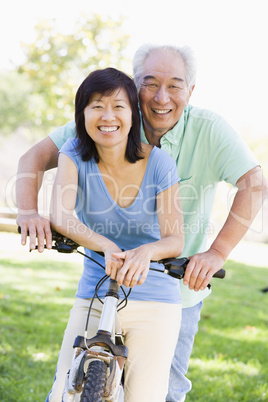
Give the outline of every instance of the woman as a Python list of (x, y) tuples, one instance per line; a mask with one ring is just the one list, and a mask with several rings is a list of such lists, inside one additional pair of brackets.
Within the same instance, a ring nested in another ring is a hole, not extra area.
[[(169, 370), (179, 332), (181, 304), (178, 281), (162, 273), (149, 271), (150, 261), (179, 256), (183, 249), (182, 218), (178, 193), (178, 180), (175, 163), (164, 151), (140, 142), (140, 119), (136, 88), (133, 82), (127, 75), (113, 68), (94, 71), (86, 78), (77, 91), (75, 103), (76, 138), (69, 140), (60, 151), (58, 169), (52, 196), (51, 211), (51, 222), (53, 228), (85, 247), (86, 254), (99, 261), (104, 259), (93, 251), (100, 251), (104, 253), (106, 272), (121, 285), (132, 288), (127, 307), (119, 312), (119, 319), (129, 353), (125, 368), (125, 402), (163, 402), (167, 393)], [(87, 310), (97, 282), (103, 275), (103, 270), (96, 264), (86, 258), (75, 301), (65, 333), (58, 362), (55, 381), (47, 400), (61, 402), (66, 374), (71, 364), (73, 351), (72, 347), (76, 334), (84, 335)], [(88, 329), (88, 338), (96, 333), (101, 304), (97, 301), (94, 306), (94, 314)], [(100, 297), (104, 297), (107, 288), (103, 287), (99, 293)]]

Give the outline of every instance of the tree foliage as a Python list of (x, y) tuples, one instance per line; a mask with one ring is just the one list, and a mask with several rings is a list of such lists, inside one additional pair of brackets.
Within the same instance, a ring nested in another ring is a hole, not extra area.
[(1, 134), (7, 135), (13, 132), (17, 129), (19, 125), (27, 125), (31, 117), (29, 99), (31, 91), (31, 86), (29, 82), (14, 71), (6, 72), (0, 74), (0, 102), (1, 106), (0, 111), (0, 124)]
[(35, 27), (36, 35), (36, 41), (29, 45), (24, 45), (26, 60), (18, 69), (19, 73), (27, 76), (32, 86), (32, 94), (34, 94), (34, 102), (32, 102), (33, 122), (46, 130), (56, 127), (73, 118), (74, 112), (74, 99), (76, 90), (85, 77), (93, 70), (110, 66), (122, 69), (127, 72), (128, 62), (125, 53), (129, 38), (122, 30), (122, 20), (117, 21), (106, 19), (94, 14), (89, 17), (81, 16), (76, 23), (72, 33), (66, 34), (59, 32), (57, 28), (56, 20), (52, 19), (40, 21)]

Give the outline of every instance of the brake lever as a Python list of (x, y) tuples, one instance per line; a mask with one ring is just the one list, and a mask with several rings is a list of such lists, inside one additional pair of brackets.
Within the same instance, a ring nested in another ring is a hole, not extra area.
[(183, 279), (187, 265), (190, 259), (186, 258), (177, 258), (179, 259), (173, 258), (169, 258), (163, 260), (157, 261), (162, 264), (163, 264), (165, 268), (164, 272), (175, 278), (179, 279)]

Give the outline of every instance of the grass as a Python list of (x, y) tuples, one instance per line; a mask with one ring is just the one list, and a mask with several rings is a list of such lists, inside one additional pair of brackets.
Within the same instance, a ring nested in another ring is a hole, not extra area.
[(263, 401), (268, 401), (268, 308), (268, 294), (261, 291), (268, 283), (267, 274), (268, 268), (245, 265), (229, 261), (225, 266), (227, 273), (227, 278), (223, 281), (213, 280), (213, 293), (204, 303), (199, 331), (197, 335), (191, 359), (188, 375), (194, 385), (187, 400), (192, 401), (215, 401), (219, 402), (232, 401), (246, 401), (250, 402)]
[[(1, 253), (0, 272), (1, 283), (0, 290), (0, 400), (4, 402), (26, 401), (44, 402), (51, 386), (61, 341), (82, 269), (82, 256), (62, 256), (53, 252), (47, 252), (43, 255), (28, 252), (20, 247), (19, 251), (9, 251)], [(245, 265), (230, 261), (226, 264), (227, 276), (224, 281), (213, 280), (213, 294), (205, 301), (199, 329), (191, 358), (188, 376), (193, 384), (193, 390), (188, 394), (187, 401), (215, 401), (219, 402), (234, 401), (268, 401), (268, 294), (260, 291), (268, 285), (267, 273), (268, 268)]]

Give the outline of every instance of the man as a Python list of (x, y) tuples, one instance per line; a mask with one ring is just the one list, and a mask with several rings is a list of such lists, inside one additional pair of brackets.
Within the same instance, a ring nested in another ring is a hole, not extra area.
[[(184, 401), (186, 394), (191, 388), (191, 382), (185, 377), (198, 325), (203, 300), (210, 292), (208, 285), (214, 273), (222, 267), (230, 252), (245, 234), (261, 206), (266, 186), (258, 163), (248, 148), (225, 121), (213, 112), (192, 107), (188, 103), (195, 85), (195, 64), (190, 48), (178, 48), (162, 46), (156, 47), (144, 45), (135, 54), (133, 63), (134, 79), (138, 90), (142, 117), (142, 140), (161, 147), (175, 159), (179, 175), (181, 179), (180, 190), (184, 219), (185, 245), (183, 256), (191, 257), (181, 288), (183, 300), (183, 309), (181, 330), (170, 374), (169, 392), (166, 401)], [(51, 247), (51, 236), (48, 221), (38, 216), (37, 199), (38, 190), (41, 185), (43, 172), (48, 169), (57, 165), (57, 151), (68, 138), (75, 135), (75, 126), (73, 121), (53, 133), (30, 150), (20, 159), (17, 186), (17, 201), (19, 212), (17, 222), (22, 228), (22, 244), (26, 244), (26, 230), (30, 230), (30, 247), (34, 248), (37, 234), (39, 251), (43, 251), (45, 236), (47, 247)], [(209, 221), (217, 184), (223, 180), (230, 183), (238, 188), (229, 214), (225, 223), (210, 247), (206, 247), (206, 240), (210, 227)]]

